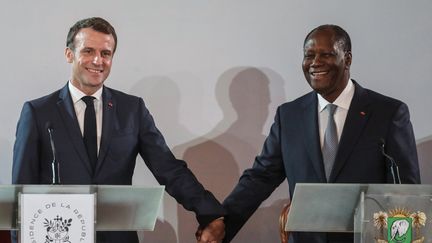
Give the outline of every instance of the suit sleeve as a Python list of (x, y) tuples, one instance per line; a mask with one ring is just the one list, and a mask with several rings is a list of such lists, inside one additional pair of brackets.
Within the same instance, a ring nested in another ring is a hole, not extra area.
[(255, 158), (252, 168), (245, 170), (240, 178), (238, 183), (232, 192), (225, 200), (223, 204), (227, 211), (228, 215), (225, 219), (226, 229), (226, 237), (224, 242), (230, 242), (237, 233), (264, 200), (269, 197), (274, 190), (281, 184), (286, 177), (284, 169), (281, 148), (280, 108), (279, 108), (269, 134), (264, 144), (261, 154)]
[(166, 191), (178, 201), (186, 209), (195, 212), (197, 219), (201, 226), (205, 226), (213, 220), (225, 215), (225, 210), (213, 195), (205, 189), (189, 169), (184, 161), (176, 159), (168, 147), (162, 135), (155, 125), (151, 115), (145, 106), (142, 99), (140, 99), (140, 117), (139, 146), (140, 154), (148, 167), (160, 184), (166, 186)]
[[(401, 104), (396, 111), (393, 117), (388, 135), (386, 139), (386, 152), (390, 155), (394, 157), (395, 161), (399, 168), (401, 183), (420, 183), (420, 177), (418, 160), (415, 139), (412, 125), (410, 121), (410, 116), (408, 108), (406, 104), (402, 103)], [(388, 181), (392, 181), (390, 172)]]
[(17, 126), (16, 134), (16, 138), (13, 151), (12, 182), (14, 184), (34, 184), (39, 182), (39, 136), (34, 114), (33, 108), (29, 102), (26, 102), (23, 107)]

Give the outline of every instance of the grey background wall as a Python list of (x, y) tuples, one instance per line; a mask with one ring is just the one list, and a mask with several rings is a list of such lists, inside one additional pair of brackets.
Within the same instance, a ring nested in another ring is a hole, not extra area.
[[(64, 85), (69, 78), (70, 68), (64, 58), (65, 37), (69, 28), (78, 19), (91, 16), (100, 16), (109, 20), (117, 29), (119, 41), (111, 76), (106, 82), (108, 86), (143, 97), (152, 112), (159, 127), (177, 156), (185, 159), (201, 181), (221, 200), (229, 193), (242, 171), (251, 165), (254, 157), (259, 151), (273, 119), (275, 109), (280, 103), (294, 99), (310, 90), (301, 72), (302, 42), (308, 31), (319, 24), (334, 23), (343, 26), (350, 34), (353, 41), (352, 77), (364, 86), (405, 101), (409, 105), (422, 163), (422, 176), (425, 183), (432, 182), (430, 165), (432, 146), (431, 106), (432, 34), (432, 2), (428, 0), (339, 1), (299, 0), (286, 1), (278, 0), (263, 1), (253, 0), (114, 1), (61, 1), (1, 0), (0, 5), (1, 50), (0, 67), (1, 81), (0, 98), (0, 184), (9, 184), (11, 179), (11, 166), (15, 127), (23, 102), (47, 94)], [(193, 214), (186, 211), (167, 194), (154, 232), (140, 233), (140, 237), (149, 242), (192, 242), (196, 225)], [(240, 233), (235, 242), (278, 242), (277, 218), (283, 203), (287, 202), (288, 189), (285, 183), (265, 202)], [(156, 185), (155, 181), (142, 162), (138, 162), (134, 180), (135, 184)]]

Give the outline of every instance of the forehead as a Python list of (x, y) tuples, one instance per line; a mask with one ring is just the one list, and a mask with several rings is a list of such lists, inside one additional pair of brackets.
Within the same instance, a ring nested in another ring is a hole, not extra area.
[(325, 29), (321, 30), (317, 30), (310, 34), (309, 36), (305, 42), (304, 46), (304, 50), (307, 50), (313, 48), (334, 49), (338, 49), (341, 45), (342, 44), (340, 40), (336, 39), (336, 36), (333, 30), (329, 29)]
[(111, 34), (107, 34), (93, 30), (92, 28), (83, 28), (77, 33), (74, 40), (74, 44), (76, 48), (84, 47), (88, 47), (98, 49), (104, 49), (113, 50), (115, 45), (115, 41), (113, 36)]

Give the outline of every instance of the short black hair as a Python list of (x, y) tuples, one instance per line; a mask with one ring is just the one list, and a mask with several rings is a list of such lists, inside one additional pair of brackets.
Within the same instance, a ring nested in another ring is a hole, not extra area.
[(337, 41), (341, 42), (344, 51), (350, 51), (350, 53), (352, 48), (351, 45), (351, 40), (348, 34), (344, 29), (339, 26), (330, 24), (324, 24), (326, 25), (321, 25), (315, 28), (307, 34), (307, 35), (304, 41), (304, 46), (314, 32), (321, 30), (329, 29), (333, 31), (335, 35)]
[(117, 45), (117, 36), (114, 28), (109, 22), (102, 18), (98, 17), (93, 17), (89, 18), (83, 19), (77, 22), (71, 27), (67, 36), (66, 45), (70, 49), (74, 50), (75, 46), (74, 45), (74, 39), (77, 34), (81, 29), (86, 28), (91, 28), (96, 31), (106, 34), (110, 34), (113, 36), (115, 43), (113, 52), (115, 52)]

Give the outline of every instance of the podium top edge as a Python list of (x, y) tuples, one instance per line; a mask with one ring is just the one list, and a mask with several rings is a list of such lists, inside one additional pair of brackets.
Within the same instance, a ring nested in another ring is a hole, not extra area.
[(64, 187), (65, 188), (145, 188), (152, 189), (150, 188), (158, 189), (165, 188), (165, 186), (161, 185), (150, 186), (142, 185), (76, 185), (62, 184), (58, 185), (46, 184), (0, 184), (0, 188), (21, 188), (25, 187), (32, 188), (45, 187), (43, 188), (49, 187), (53, 187), (60, 188)]

